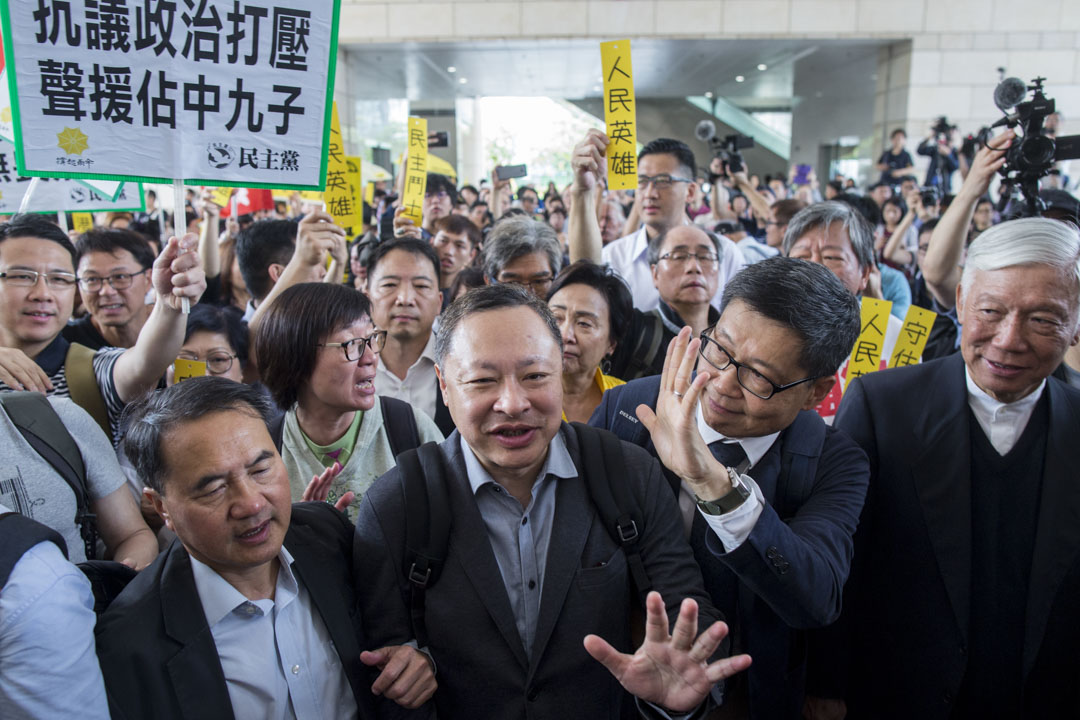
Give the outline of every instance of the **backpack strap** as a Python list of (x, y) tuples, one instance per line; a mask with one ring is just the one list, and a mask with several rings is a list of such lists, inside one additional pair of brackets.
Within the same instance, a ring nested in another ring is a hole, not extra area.
[(55, 531), (39, 522), (15, 512), (0, 514), (0, 589), (5, 585), (16, 564), (28, 550), (43, 541), (50, 541), (57, 545), (66, 558), (67, 549), (63, 538)]
[(409, 600), (413, 634), (419, 647), (424, 648), (430, 645), (425, 620), (425, 593), (438, 579), (447, 556), (451, 521), (444, 463), (437, 443), (429, 442), (414, 449), (406, 450), (396, 458), (405, 499), (406, 541), (403, 570), (409, 585)]
[(94, 599), (94, 610), (97, 615), (104, 613), (111, 603), (124, 589), (130, 581), (134, 579), (137, 573), (133, 568), (116, 561), (93, 560), (76, 564), (89, 581)]
[(279, 454), (280, 454), (283, 446), (283, 436), (286, 412), (283, 412), (273, 419), (268, 426), (268, 430)]
[(93, 367), (93, 360), (96, 351), (78, 343), (71, 343), (66, 354), (64, 368), (71, 399), (91, 415), (109, 438), (114, 438), (107, 409)]
[(97, 541), (96, 518), (90, 509), (85, 465), (79, 448), (46, 396), (33, 392), (12, 392), (0, 394), (0, 403), (11, 421), (26, 441), (67, 483), (75, 496), (76, 504), (75, 521), (83, 538), (87, 560), (95, 558)]
[(625, 379), (629, 380), (654, 374), (653, 368), (658, 352), (663, 352), (662, 344), (664, 333), (663, 319), (658, 312), (643, 313), (642, 322), (642, 327), (629, 361)]
[(419, 447), (421, 443), (418, 429), (412, 407), (406, 402), (386, 396), (379, 396), (380, 407), (392, 455), (394, 459), (407, 450)]
[(640, 555), (640, 540), (644, 531), (644, 523), (642, 513), (626, 479), (627, 475), (621, 441), (613, 433), (576, 422), (571, 424), (576, 432), (582, 460), (586, 485), (593, 503), (606, 529), (622, 548), (630, 568), (633, 581), (642, 601), (652, 587), (650, 579)]

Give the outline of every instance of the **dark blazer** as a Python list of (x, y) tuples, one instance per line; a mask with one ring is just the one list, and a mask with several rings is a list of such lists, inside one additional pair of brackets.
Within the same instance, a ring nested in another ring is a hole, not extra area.
[[(231, 720), (234, 716), (220, 660), (194, 584), (189, 555), (177, 540), (135, 578), (99, 619), (96, 630), (97, 647), (113, 719)], [(365, 642), (355, 599), (356, 587), (351, 574), (352, 527), (346, 518), (325, 502), (295, 504), (284, 544), (294, 558), (292, 569), (308, 591), (333, 640), (358, 705), (360, 718), (393, 717), (429, 717), (430, 709), (411, 714), (390, 701), (372, 696), (370, 688), (378, 674), (359, 660), (361, 649), (378, 647)]]
[[(584, 651), (583, 637), (595, 632), (623, 652), (632, 652), (630, 622), (633, 599), (626, 557), (597, 516), (581, 478), (557, 480), (556, 504), (532, 657), (527, 656), (515, 622), (508, 595), (466, 473), (459, 435), (456, 431), (439, 446), (448, 469), (449, 512), (452, 518), (447, 558), (439, 580), (426, 591), (426, 625), (440, 683), (435, 698), (439, 720), (512, 720), (526, 717), (537, 720), (625, 718), (634, 716), (634, 703), (607, 670)], [(363, 617), (378, 618), (367, 630), (376, 645), (401, 643), (412, 639), (407, 588), (404, 572), (405, 514), (399, 469), (395, 468), (378, 479), (366, 494), (358, 515), (355, 550), (356, 576), (379, 591), (360, 594)], [(681, 534), (677, 510), (655, 461), (639, 449), (624, 444), (627, 476), (645, 517), (641, 554), (655, 590), (661, 592), (673, 621), (684, 596), (700, 602), (702, 628), (718, 618), (702, 588), (701, 575)], [(575, 433), (563, 422), (562, 431), (575, 465), (582, 467)]]
[[(842, 590), (852, 559), (852, 537), (864, 499), (869, 473), (865, 454), (844, 434), (826, 426), (815, 412), (802, 411), (749, 473), (768, 502), (745, 543), (728, 553), (699, 513), (695, 513), (691, 542), (713, 602), (734, 623), (734, 633), (754, 661), (746, 675), (751, 718), (799, 718), (802, 707), (806, 650), (804, 629), (826, 626), (839, 616)], [(640, 379), (607, 391), (589, 424), (607, 429), (657, 456), (649, 434), (633, 410), (641, 403), (655, 409), (661, 380), (659, 376)], [(678, 495), (681, 480), (665, 470), (673, 492)]]
[[(846, 392), (835, 424), (849, 432), (869, 455), (872, 474), (866, 507), (856, 539), (856, 558), (841, 627), (848, 635), (833, 639), (851, 653), (844, 663), (831, 656), (825, 662), (828, 670), (846, 670), (846, 696), (852, 717), (948, 719), (966, 669), (972, 569), (972, 482), (970, 464), (970, 424), (963, 358), (959, 354), (917, 366), (875, 373), (855, 380)], [(1022, 656), (1024, 718), (1080, 717), (1080, 665), (1075, 658), (1080, 642), (1080, 489), (1077, 473), (1080, 462), (1080, 392), (1049, 377), (1047, 388), (1050, 420), (1026, 612)], [(1017, 477), (1016, 493), (1024, 493), (1027, 481)], [(833, 688), (845, 692), (842, 681)]]

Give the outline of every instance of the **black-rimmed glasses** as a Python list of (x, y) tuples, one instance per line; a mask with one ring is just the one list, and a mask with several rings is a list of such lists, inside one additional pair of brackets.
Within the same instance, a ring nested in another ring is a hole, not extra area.
[(379, 330), (367, 337), (360, 337), (341, 342), (323, 343), (317, 345), (321, 347), (338, 347), (342, 348), (348, 361), (357, 361), (362, 357), (367, 347), (370, 347), (374, 354), (380, 353), (384, 346), (387, 334), (387, 330)]
[(730, 366), (735, 366), (737, 373), (737, 380), (742, 387), (757, 397), (766, 400), (778, 393), (791, 388), (818, 379), (814, 376), (779, 386), (757, 371), (750, 367), (734, 360), (730, 353), (716, 341), (708, 336), (713, 328), (708, 328), (700, 334), (701, 344), (699, 350), (700, 355), (715, 369), (722, 372)]
[(78, 281), (81, 289), (87, 292), (98, 292), (103, 288), (105, 281), (115, 290), (122, 290), (129, 289), (133, 284), (134, 278), (147, 272), (149, 268), (144, 269), (134, 273), (116, 273), (105, 277), (93, 276), (82, 276)]

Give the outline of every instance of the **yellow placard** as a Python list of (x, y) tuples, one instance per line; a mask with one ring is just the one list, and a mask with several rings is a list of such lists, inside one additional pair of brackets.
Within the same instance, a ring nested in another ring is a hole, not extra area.
[(374, 206), (374, 198), (375, 184), (372, 180), (372, 182), (368, 182), (364, 189), (364, 193), (363, 197), (364, 201), (370, 206)]
[(912, 304), (907, 311), (901, 331), (888, 364), (890, 368), (917, 364), (921, 358), (928, 340), (930, 331), (936, 318), (936, 313)]
[(351, 235), (354, 228), (359, 228), (361, 216), (357, 213), (358, 203), (349, 179), (346, 158), (336, 101), (333, 105), (331, 131), (329, 139), (327, 170), (324, 196), (327, 212), (333, 217), (336, 224), (344, 229)]
[(403, 215), (412, 219), (416, 226), (422, 226), (422, 206), (426, 188), (428, 152), (427, 143), (427, 123), (425, 118), (409, 117), (408, 122), (408, 152), (406, 160), (405, 181), (402, 201)]
[(853, 349), (847, 368), (844, 388), (855, 378), (879, 370), (887, 325), (892, 302), (863, 296), (861, 300), (861, 331)]
[(637, 187), (636, 107), (631, 60), (631, 46), (629, 38), (600, 44), (604, 83), (603, 90), (606, 130), (610, 143), (607, 148), (608, 184), (609, 189), (632, 189)]
[(346, 156), (346, 171), (353, 198), (357, 205), (356, 209), (357, 219), (357, 223), (354, 227), (355, 231), (358, 232), (363, 221), (362, 200), (363, 190), (363, 186), (361, 174), (362, 166), (362, 158), (357, 156)]
[(86, 213), (72, 213), (72, 229), (77, 233), (82, 234), (92, 229), (94, 225), (92, 213), (84, 212)]
[(176, 358), (174, 362), (174, 382), (178, 383), (182, 381), (196, 377), (207, 376), (207, 366), (206, 362), (189, 360), (184, 358)]
[(211, 200), (220, 207), (224, 208), (228, 207), (232, 195), (235, 190), (233, 187), (215, 187), (209, 188), (211, 191)]

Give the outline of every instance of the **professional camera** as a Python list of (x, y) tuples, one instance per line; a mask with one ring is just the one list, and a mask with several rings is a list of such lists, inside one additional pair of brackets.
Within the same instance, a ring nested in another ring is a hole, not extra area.
[[(699, 140), (708, 144), (715, 157), (719, 157), (724, 164), (727, 173), (733, 174), (745, 170), (745, 165), (740, 151), (754, 147), (754, 139), (748, 135), (735, 134), (728, 135), (721, 139), (717, 137), (715, 124), (709, 120), (701, 120), (695, 128), (695, 137)], [(709, 177), (710, 182), (715, 182), (715, 178)]]
[[(1020, 128), (1018, 135), (1006, 152), (1006, 162), (999, 171), (1003, 178), (999, 211), (1003, 211), (1014, 194), (1014, 188), (1019, 187), (1025, 201), (1023, 215), (1039, 216), (1047, 207), (1039, 197), (1039, 179), (1048, 174), (1056, 162), (1080, 158), (1080, 135), (1055, 137), (1045, 132), (1044, 121), (1056, 112), (1054, 99), (1046, 97), (1043, 89), (1044, 77), (1036, 77), (1029, 86), (1018, 78), (1006, 78), (994, 90), (994, 103), (1006, 116), (990, 127)], [(1032, 99), (1024, 101), (1030, 90)]]
[(936, 141), (940, 143), (945, 142), (949, 142), (950, 133), (957, 128), (949, 123), (946, 116), (940, 116), (932, 127), (932, 131), (934, 132)]
[(920, 202), (924, 208), (930, 208), (939, 205), (940, 201), (940, 196), (938, 188), (935, 186), (924, 186), (919, 188)]

